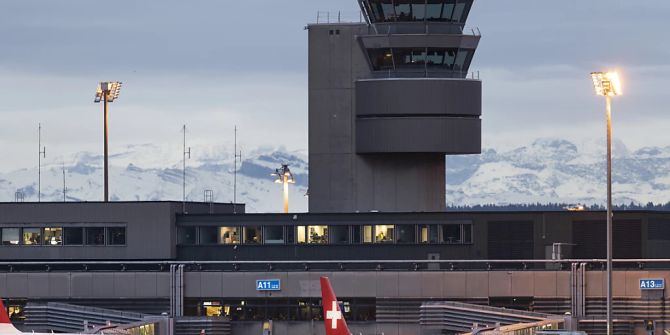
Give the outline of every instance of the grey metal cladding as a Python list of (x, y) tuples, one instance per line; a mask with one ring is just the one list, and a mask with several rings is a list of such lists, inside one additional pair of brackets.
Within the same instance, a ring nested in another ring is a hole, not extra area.
[(403, 35), (374, 35), (360, 36), (361, 42), (366, 49), (377, 48), (420, 48), (424, 47), (437, 48), (456, 48), (473, 49), (477, 48), (479, 41), (481, 37), (476, 35), (434, 34), (407, 34)]
[(405, 117), (401, 118), (391, 117), (356, 119), (356, 149), (358, 154), (371, 153), (409, 153), (414, 152), (419, 153), (472, 154), (481, 153), (481, 120), (476, 118), (442, 117), (437, 116), (433, 117)]
[(416, 114), (425, 115), (429, 114), (462, 116), (463, 115), (480, 116), (482, 108), (481, 101), (482, 89), (480, 80), (450, 79), (392, 79), (360, 80), (356, 81), (356, 116), (412, 115)]

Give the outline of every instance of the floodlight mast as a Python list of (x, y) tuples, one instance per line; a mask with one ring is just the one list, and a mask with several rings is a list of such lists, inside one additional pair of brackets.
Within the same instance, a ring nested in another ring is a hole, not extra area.
[(283, 212), (288, 214), (288, 204), (289, 200), (288, 195), (288, 183), (295, 183), (294, 177), (292, 173), (288, 167), (288, 164), (282, 164), (282, 166), (270, 175), (278, 177), (277, 178), (274, 183), (279, 183), (283, 184)]
[(108, 176), (108, 102), (112, 102), (119, 97), (120, 91), (122, 84), (121, 82), (101, 82), (98, 86), (94, 102), (96, 103), (103, 102), (104, 110), (104, 202), (109, 202)]
[(607, 335), (613, 334), (612, 313), (612, 223), (613, 214), (612, 209), (612, 143), (611, 98), (622, 94), (621, 83), (617, 72), (595, 72), (591, 73), (596, 95), (606, 97), (607, 151), (607, 227), (606, 231), (607, 251), (607, 304), (606, 309)]

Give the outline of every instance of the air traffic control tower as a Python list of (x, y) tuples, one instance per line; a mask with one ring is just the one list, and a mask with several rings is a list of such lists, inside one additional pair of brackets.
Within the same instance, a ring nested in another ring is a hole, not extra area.
[(371, 211), (392, 212), (443, 211), (445, 207), (445, 155), (460, 154), (476, 154), (481, 152), (481, 82), (467, 73), (480, 37), (477, 29), (464, 29), (473, 0), (359, 0), (365, 23), (318, 23), (309, 25), (309, 212), (366, 212)]

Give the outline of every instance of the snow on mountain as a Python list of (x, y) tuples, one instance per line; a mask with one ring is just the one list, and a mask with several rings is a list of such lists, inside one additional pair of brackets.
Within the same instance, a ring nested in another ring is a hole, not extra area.
[[(565, 140), (543, 138), (535, 141), (529, 146), (501, 152), (490, 149), (484, 150), (482, 155), (460, 156), (448, 156), (447, 161), (447, 203), (458, 205), (561, 202), (568, 203), (605, 204), (606, 178), (605, 144), (601, 141), (587, 141), (578, 145)], [(670, 147), (649, 147), (630, 152), (621, 141), (613, 141), (613, 201), (620, 204), (653, 202), (663, 204), (670, 200)]]
[[(490, 148), (483, 150), (481, 155), (447, 156), (447, 203), (457, 205), (561, 202), (570, 203), (603, 204), (605, 200), (605, 144), (601, 141), (588, 141), (577, 144), (565, 140), (542, 138), (528, 146), (501, 151)], [(182, 147), (163, 147), (155, 145), (138, 145), (126, 147), (110, 156), (110, 199), (115, 200), (182, 200)], [(283, 163), (289, 164), (297, 182), (290, 189), (290, 210), (296, 212), (307, 211), (307, 204), (308, 166), (305, 152), (295, 152), (280, 148), (257, 148), (244, 156), (237, 173), (237, 200), (247, 204), (247, 212), (281, 212), (282, 189), (270, 174)], [(615, 203), (665, 203), (670, 201), (670, 147), (646, 147), (630, 152), (623, 143), (614, 141), (613, 190)], [(102, 155), (82, 152), (70, 157), (50, 159), (42, 168), (42, 201), (63, 201), (63, 172), (64, 167), (68, 201), (97, 201), (102, 199)], [(187, 161), (186, 191), (188, 200), (203, 201), (205, 190), (214, 190), (214, 201), (229, 202), (233, 200), (233, 162), (230, 148), (222, 146), (197, 146), (192, 149), (193, 157)], [(0, 173), (0, 201), (13, 201), (17, 190), (23, 194), (26, 201), (37, 201), (37, 167)]]

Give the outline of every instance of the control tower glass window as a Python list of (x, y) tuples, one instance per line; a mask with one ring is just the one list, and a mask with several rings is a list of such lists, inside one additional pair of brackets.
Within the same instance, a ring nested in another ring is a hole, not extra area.
[(393, 55), (391, 49), (385, 48), (380, 49), (369, 49), (368, 51), (371, 63), (374, 70), (389, 70), (394, 68), (393, 63)]
[(2, 245), (18, 245), (20, 240), (20, 232), (19, 228), (2, 228)]
[(389, 22), (426, 21), (456, 23), (463, 23), (466, 17), (465, 12), (467, 4), (472, 0), (370, 0), (365, 1), (373, 22)]
[(416, 71), (432, 70), (466, 72), (469, 67), (469, 60), (473, 50), (466, 49), (448, 48), (395, 48), (393, 49), (383, 48), (377, 49), (368, 49), (368, 56), (373, 70), (377, 71), (396, 70), (401, 71), (405, 70)]
[(41, 229), (39, 228), (24, 228), (23, 231), (23, 244), (26, 245), (40, 245), (41, 243)]

